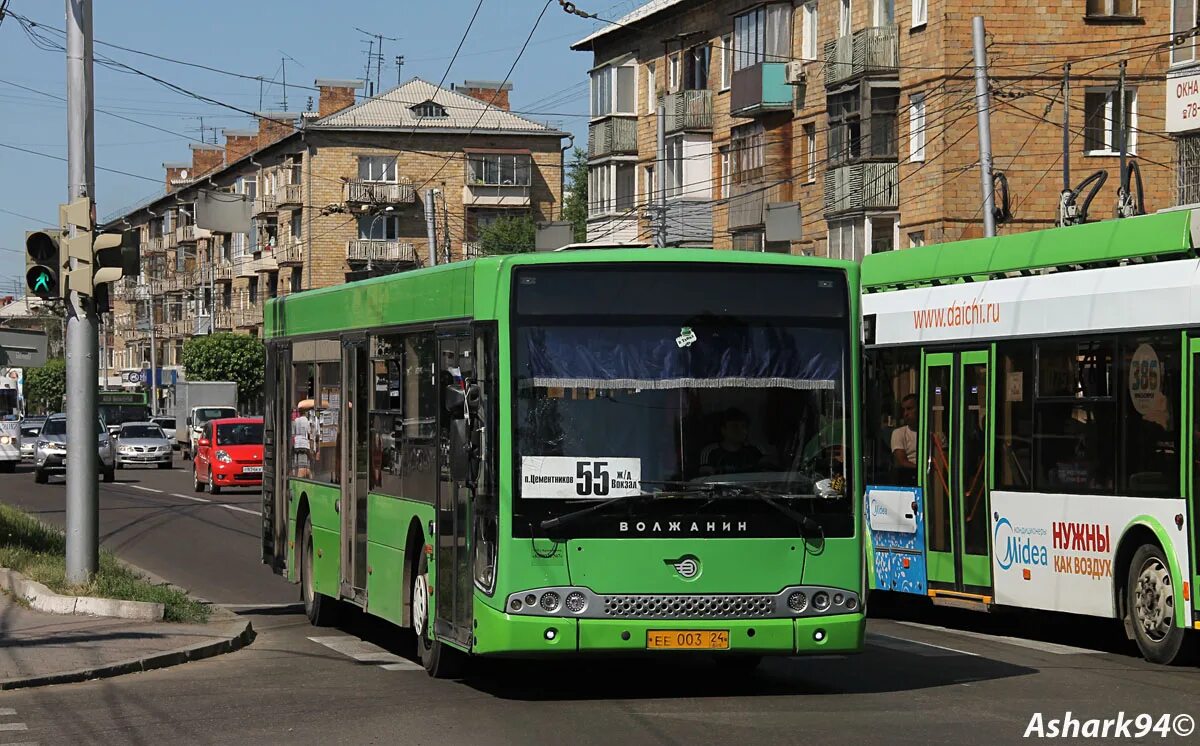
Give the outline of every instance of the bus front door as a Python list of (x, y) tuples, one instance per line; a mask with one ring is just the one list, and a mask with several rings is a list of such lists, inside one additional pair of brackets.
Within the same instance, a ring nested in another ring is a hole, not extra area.
[(367, 531), (369, 479), (368, 467), (369, 453), (369, 409), (372, 381), (370, 377), (372, 373), (365, 337), (346, 338), (343, 345), (341, 420), (339, 424), (339, 450), (342, 517), (341, 595), (361, 604), (366, 602), (367, 575)]
[(927, 353), (924, 357), (920, 431), (921, 481), (925, 504), (929, 593), (936, 601), (971, 606), (985, 606), (991, 602), (991, 585), (989, 481), (989, 441), (988, 396), (990, 389), (990, 354), (986, 351)]
[(473, 613), (473, 585), (468, 540), (470, 521), (470, 490), (451, 476), (449, 461), (451, 422), (464, 416), (460, 408), (449, 405), (448, 388), (462, 386), (464, 380), (473, 377), (474, 363), (470, 330), (464, 326), (438, 331), (439, 450), (436, 534), (436, 582), (434, 590), (434, 632), (440, 639), (448, 639), (466, 647), (470, 647)]

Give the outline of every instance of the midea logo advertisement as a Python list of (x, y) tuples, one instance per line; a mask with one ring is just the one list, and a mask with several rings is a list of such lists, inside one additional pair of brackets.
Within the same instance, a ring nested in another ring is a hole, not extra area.
[(1048, 534), (1047, 529), (1015, 525), (1007, 518), (994, 513), (996, 522), (993, 545), (997, 564), (1001, 570), (1007, 570), (1015, 566), (1048, 566), (1048, 553), (1045, 539)]

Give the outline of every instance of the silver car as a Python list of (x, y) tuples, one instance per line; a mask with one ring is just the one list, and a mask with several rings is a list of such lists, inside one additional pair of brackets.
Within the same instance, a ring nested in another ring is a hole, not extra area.
[(45, 417), (36, 416), (23, 418), (20, 423), (20, 449), (22, 460), (33, 461), (35, 456), (37, 439), (41, 429), (46, 419)]
[(116, 468), (121, 469), (127, 466), (142, 465), (156, 465), (160, 469), (171, 469), (173, 455), (172, 444), (160, 426), (152, 422), (123, 423), (116, 436)]
[[(46, 483), (51, 473), (66, 473), (67, 417), (61, 413), (48, 418), (39, 433), (35, 448), (35, 483)], [(101, 421), (97, 420), (98, 456), (98, 469), (107, 483), (115, 480), (115, 448), (112, 437)]]

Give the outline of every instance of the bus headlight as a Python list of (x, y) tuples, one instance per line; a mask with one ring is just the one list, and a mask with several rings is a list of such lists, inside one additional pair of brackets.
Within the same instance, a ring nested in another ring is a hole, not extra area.
[(788, 596), (787, 603), (789, 608), (798, 613), (803, 612), (808, 606), (808, 599), (806, 594), (801, 591), (795, 591)]
[(557, 593), (553, 591), (549, 591), (542, 594), (539, 601), (540, 607), (545, 611), (551, 613), (557, 610), (561, 603), (561, 596)]
[(830, 598), (828, 593), (824, 591), (820, 591), (814, 595), (813, 600), (814, 608), (818, 611), (824, 611), (829, 608), (830, 602)]
[(9, 445), (14, 442), (12, 437), (5, 435), (0, 435), (0, 445)]
[(580, 613), (586, 609), (587, 603), (586, 595), (578, 591), (572, 591), (566, 597), (564, 604), (567, 611), (576, 614)]

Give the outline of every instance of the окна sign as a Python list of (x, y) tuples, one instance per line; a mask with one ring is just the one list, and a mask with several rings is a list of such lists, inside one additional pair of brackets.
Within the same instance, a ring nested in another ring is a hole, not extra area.
[(1183, 132), (1200, 129), (1200, 72), (1176, 77), (1171, 77), (1166, 80), (1166, 132)]

